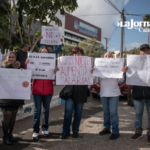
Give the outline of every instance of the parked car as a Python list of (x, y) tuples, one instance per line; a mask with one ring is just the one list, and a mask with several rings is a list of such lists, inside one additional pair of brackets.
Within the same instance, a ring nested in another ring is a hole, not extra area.
[[(98, 83), (94, 83), (96, 84), (91, 85), (91, 93), (94, 98), (99, 97), (100, 97), (100, 84)], [(119, 89), (120, 87), (121, 95), (122, 96), (127, 96), (128, 88), (128, 84), (127, 86), (126, 82), (121, 83), (123, 84), (119, 83), (118, 82)]]

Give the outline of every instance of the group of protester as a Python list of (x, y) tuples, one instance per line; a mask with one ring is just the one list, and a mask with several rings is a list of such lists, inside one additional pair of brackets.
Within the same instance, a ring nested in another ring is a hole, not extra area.
[[(101, 136), (111, 133), (110, 140), (114, 140), (120, 137), (119, 128), (118, 105), (120, 91), (118, 85), (118, 79), (110, 78), (100, 78), (100, 82), (101, 88), (100, 93), (101, 101), (103, 106), (104, 118), (104, 123), (103, 130), (98, 133)], [(50, 103), (54, 92), (53, 87), (53, 80), (34, 79), (32, 83), (32, 92), (34, 105), (33, 124), (33, 133), (32, 137), (35, 141), (39, 136), (40, 126), (41, 104), (43, 107), (43, 111), (42, 124), (41, 129), (44, 136), (49, 136), (48, 128), (48, 124)], [(70, 129), (72, 123), (72, 131), (73, 132), (72, 137), (77, 139), (79, 135), (79, 129), (84, 103), (88, 102), (87, 101), (88, 93), (88, 85), (73, 85), (72, 97), (67, 99), (65, 102), (64, 118), (63, 125), (63, 129), (62, 133), (60, 137), (62, 139), (67, 139), (70, 135)], [(138, 140), (142, 135), (142, 119), (144, 108), (144, 102), (146, 102), (148, 117), (148, 128), (147, 137), (148, 135), (147, 141), (150, 145), (150, 87), (134, 86), (132, 88), (132, 95), (134, 100), (135, 116), (135, 130), (136, 128), (135, 134), (130, 138), (133, 140)], [(15, 140), (12, 134), (15, 122), (18, 109), (24, 105), (24, 100), (14, 100), (8, 99), (10, 100), (0, 100), (0, 107), (2, 108), (3, 118), (2, 123), (3, 135), (4, 133), (3, 140), (5, 144), (11, 145)], [(27, 52), (29, 48), (28, 44), (24, 44), (21, 49), (17, 53), (13, 52), (7, 53), (7, 58), (2, 64), (3, 68), (26, 69), (30, 59), (27, 58)], [(62, 49), (60, 44), (53, 52), (51, 46), (48, 47), (42, 46), (39, 51), (41, 53), (58, 53)], [(149, 45), (145, 44), (141, 45), (139, 53), (140, 55), (144, 55), (149, 54), (150, 49)], [(82, 48), (78, 47), (74, 47), (72, 50), (72, 56), (84, 56), (84, 52)], [(112, 54), (108, 52), (104, 55), (104, 58), (113, 58)], [(128, 68), (129, 67), (125, 66), (122, 69), (123, 74), (124, 72), (125, 74)], [(54, 73), (56, 74), (59, 68), (55, 68)], [(73, 124), (72, 121), (72, 115), (74, 111), (74, 115)], [(90, 72), (93, 73), (94, 69), (93, 67)]]

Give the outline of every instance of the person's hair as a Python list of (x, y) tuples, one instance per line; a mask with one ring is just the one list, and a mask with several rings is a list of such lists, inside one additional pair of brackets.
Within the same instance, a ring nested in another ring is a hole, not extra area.
[(80, 52), (83, 56), (84, 54), (84, 53), (83, 49), (77, 46), (73, 48), (72, 51), (72, 55), (77, 53)]
[(47, 45), (46, 48), (50, 47), (53, 48), (53, 46), (51, 45)]
[(40, 54), (42, 50), (42, 49), (46, 49), (48, 53), (48, 49), (44, 46), (42, 46), (39, 51)]
[(9, 52), (8, 52), (6, 56), (8, 57), (10, 54), (14, 54), (16, 58), (17, 56), (16, 52), (11, 51)]
[(28, 44), (24, 44), (20, 47), (23, 48), (26, 46), (28, 46)]

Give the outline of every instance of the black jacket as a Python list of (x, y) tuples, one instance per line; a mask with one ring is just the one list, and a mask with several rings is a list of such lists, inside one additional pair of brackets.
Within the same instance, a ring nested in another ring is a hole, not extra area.
[[(3, 106), (19, 106), (17, 107), (24, 105), (24, 100), (16, 100), (4, 99), (0, 99), (0, 107)], [(12, 68), (17, 69), (21, 68), (20, 67), (20, 63), (17, 61), (12, 65), (9, 64), (7, 60), (4, 60), (2, 64), (3, 68), (7, 68), (14, 69)]]
[(133, 87), (133, 99), (137, 100), (150, 99), (150, 87), (134, 86)]
[(88, 91), (88, 85), (74, 85), (73, 89), (73, 93), (72, 98), (75, 103), (86, 103), (87, 102), (87, 98), (89, 94)]
[(19, 61), (21, 65), (20, 64), (20, 68), (24, 68), (24, 64), (27, 58), (27, 52), (22, 52), (24, 51), (21, 50), (17, 51), (17, 59), (15, 60)]

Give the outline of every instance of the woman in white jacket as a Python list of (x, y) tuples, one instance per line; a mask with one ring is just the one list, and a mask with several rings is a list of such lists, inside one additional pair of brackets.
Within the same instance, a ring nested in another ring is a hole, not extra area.
[[(110, 137), (109, 138), (110, 140), (114, 140), (118, 138), (119, 138), (119, 126), (118, 109), (118, 104), (120, 93), (121, 95), (120, 90), (118, 84), (118, 79), (114, 78), (100, 78), (100, 87), (101, 85), (100, 93), (101, 101), (103, 106), (104, 116), (104, 126), (103, 130), (99, 132), (99, 136), (100, 135), (110, 134), (111, 132), (110, 130), (112, 124), (112, 133)], [(113, 58), (112, 54), (108, 52), (106, 54), (105, 52), (104, 58)], [(124, 71), (124, 66), (122, 69), (123, 73)], [(93, 72), (94, 68), (92, 68), (91, 72)]]

